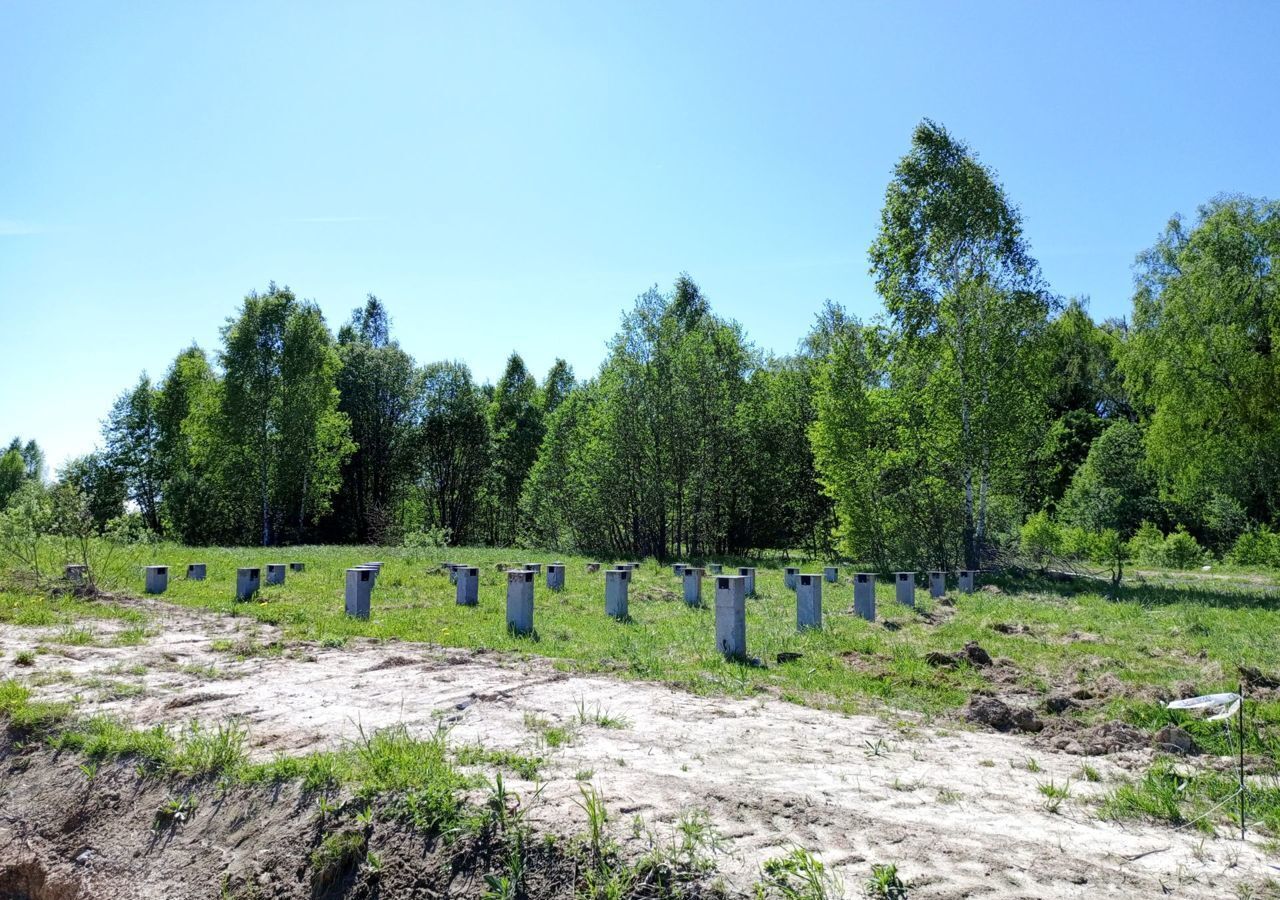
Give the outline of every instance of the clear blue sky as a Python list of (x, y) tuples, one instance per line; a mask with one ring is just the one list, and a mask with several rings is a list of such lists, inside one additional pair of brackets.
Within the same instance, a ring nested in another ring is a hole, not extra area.
[(888, 178), (921, 117), (938, 119), (998, 170), (1054, 291), (1091, 296), (1096, 317), (1127, 313), (1134, 255), (1150, 244), (1172, 212), (1188, 213), (1219, 191), (1280, 195), (1280, 3), (1248, 3), (712, 3), (73, 3), (0, 1), (0, 440), (16, 433), (46, 445), (52, 465), (93, 447), (110, 401), (145, 369), (156, 378), (191, 341), (215, 349), (219, 327), (245, 293), (275, 280), (318, 302), (335, 329), (370, 291), (388, 303), (397, 337), (417, 359), (463, 358), (480, 380), (495, 380), (508, 353), (518, 349), (539, 376), (561, 355), (583, 376), (595, 372), (622, 310), (647, 287), (690, 271), (720, 313), (739, 320), (761, 348), (791, 351), (826, 297), (870, 318), (879, 310), (865, 261)]

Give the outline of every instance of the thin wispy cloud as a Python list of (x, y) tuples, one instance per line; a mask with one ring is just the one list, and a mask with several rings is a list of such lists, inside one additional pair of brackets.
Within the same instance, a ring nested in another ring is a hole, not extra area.
[(348, 223), (356, 223), (374, 221), (373, 217), (363, 216), (312, 216), (308, 217), (296, 217), (287, 219), (284, 221), (295, 223), (312, 223), (325, 224)]

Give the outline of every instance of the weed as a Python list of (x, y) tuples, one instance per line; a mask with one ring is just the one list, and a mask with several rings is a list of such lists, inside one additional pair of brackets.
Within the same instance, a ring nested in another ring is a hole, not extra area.
[(593, 710), (588, 710), (584, 700), (580, 699), (577, 704), (577, 724), (582, 725), (593, 725), (604, 728), (613, 729), (624, 729), (630, 727), (630, 720), (622, 716), (612, 714), (602, 709), (597, 702)]
[(24, 650), (17, 653), (14, 660), (14, 665), (24, 667), (34, 666), (36, 659), (36, 654), (30, 650)]
[(1090, 765), (1086, 764), (1082, 766), (1081, 775), (1086, 781), (1096, 783), (1102, 781), (1102, 776), (1098, 769)]
[(312, 872), (312, 884), (314, 888), (321, 889), (338, 882), (349, 872), (356, 868), (367, 856), (367, 839), (362, 831), (345, 829), (327, 835), (318, 847), (309, 855)]
[(455, 752), (455, 758), (460, 765), (476, 766), (485, 765), (508, 769), (524, 779), (531, 781), (536, 779), (545, 760), (539, 756), (527, 756), (508, 750), (493, 750), (485, 748), (479, 743), (458, 748)]
[(193, 817), (198, 804), (194, 796), (188, 795), (180, 798), (171, 797), (162, 803), (154, 815), (152, 827), (158, 831), (174, 828), (188, 821)]
[(762, 879), (755, 884), (754, 891), (757, 900), (826, 900), (843, 897), (843, 887), (833, 873), (828, 872), (823, 863), (810, 852), (797, 846), (785, 855), (767, 860), (762, 867)]
[(1046, 798), (1043, 804), (1043, 808), (1050, 813), (1057, 813), (1063, 801), (1070, 797), (1070, 780), (1063, 786), (1058, 786), (1052, 779), (1047, 782), (1040, 782), (1037, 786), (1039, 792)]
[(865, 749), (864, 754), (868, 757), (877, 757), (886, 756), (892, 749), (888, 743), (882, 738), (878, 738), (873, 742), (869, 740), (864, 740)]
[(866, 893), (876, 900), (905, 900), (908, 896), (908, 887), (901, 879), (899, 875), (897, 865), (893, 863), (873, 864), (871, 876), (865, 883)]

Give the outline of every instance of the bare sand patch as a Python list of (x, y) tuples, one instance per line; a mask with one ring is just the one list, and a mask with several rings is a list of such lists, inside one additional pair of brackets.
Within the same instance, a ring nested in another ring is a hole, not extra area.
[[(916, 898), (1078, 898), (1150, 896), (1223, 897), (1237, 881), (1259, 883), (1271, 874), (1258, 838), (1242, 843), (1161, 826), (1098, 821), (1090, 803), (1151, 754), (1146, 748), (1088, 760), (1105, 779), (1097, 784), (1080, 779), (1082, 759), (1021, 735), (968, 730), (885, 710), (885, 715), (844, 715), (768, 699), (742, 700), (696, 696), (656, 684), (565, 672), (546, 660), (394, 642), (353, 641), (338, 649), (302, 644), (240, 658), (213, 648), (216, 640), (263, 648), (279, 638), (273, 629), (249, 621), (146, 602), (154, 633), (142, 646), (67, 646), (68, 655), (40, 654), (35, 666), (6, 673), (33, 684), (42, 699), (79, 697), (82, 713), (109, 713), (140, 726), (239, 717), (248, 727), (254, 757), (335, 747), (370, 729), (402, 724), (417, 734), (448, 726), (451, 742), (545, 754), (544, 786), (531, 819), (541, 827), (569, 835), (583, 829), (578, 779), (590, 780), (605, 797), (624, 845), (635, 815), (656, 826), (674, 822), (683, 810), (703, 808), (729, 842), (719, 867), (732, 888), (746, 892), (764, 860), (799, 844), (815, 852), (843, 878), (848, 895), (857, 895), (872, 863), (896, 862)], [(4, 659), (56, 635), (56, 630), (0, 625)], [(143, 689), (133, 697), (95, 696), (84, 682), (107, 677), (129, 681)], [(543, 721), (571, 730), (570, 742), (550, 750), (529, 721)], [(1039, 787), (1071, 781), (1071, 797), (1051, 812)], [(579, 711), (625, 718), (625, 727), (601, 727)], [(97, 621), (92, 626), (104, 645), (119, 625)], [(0, 849), (19, 825), (0, 820)]]

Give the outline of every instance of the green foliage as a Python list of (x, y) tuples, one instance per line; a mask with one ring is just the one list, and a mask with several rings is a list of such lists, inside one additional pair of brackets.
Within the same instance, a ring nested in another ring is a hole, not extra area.
[(1229, 561), (1235, 565), (1248, 566), (1267, 566), (1280, 568), (1280, 534), (1263, 525), (1246, 531), (1238, 537), (1228, 556)]
[(447, 532), (446, 541), (461, 541), (479, 524), (481, 499), (490, 462), (489, 427), (484, 397), (474, 383), (469, 369), (460, 362), (431, 363), (421, 371), (420, 419), (412, 437), (415, 469), (415, 483), (419, 487), (425, 512), (423, 530), (441, 529)]
[(337, 349), (341, 364), (336, 380), (339, 397), (338, 411), (348, 417), (354, 450), (342, 469), (340, 490), (334, 501), (332, 529), (339, 538), (363, 542), (386, 542), (396, 517), (396, 507), (411, 483), (416, 449), (415, 432), (422, 379), (410, 356), (391, 338), (389, 314), (380, 300), (371, 294), (363, 307), (354, 311), (349, 322), (339, 331)]
[(1129, 541), (1129, 550), (1130, 556), (1142, 564), (1151, 565), (1161, 565), (1163, 561), (1164, 535), (1159, 528), (1149, 521), (1144, 520)]
[(1127, 421), (1119, 421), (1110, 425), (1092, 444), (1083, 465), (1077, 470), (1061, 503), (1062, 515), (1066, 521), (1092, 531), (1114, 529), (1124, 534), (1131, 534), (1144, 520), (1153, 516), (1158, 508), (1155, 495), (1155, 484), (1146, 464), (1143, 434), (1139, 426)]
[(753, 887), (756, 900), (832, 900), (844, 896), (842, 885), (817, 857), (801, 847), (795, 847), (786, 855), (766, 860), (762, 866), (762, 879)]
[(1160, 557), (1163, 564), (1171, 568), (1180, 569), (1186, 569), (1201, 565), (1206, 559), (1206, 552), (1183, 526), (1179, 525), (1175, 531), (1166, 536)]
[(1044, 417), (1044, 401), (1036, 379), (1037, 343), (1053, 306), (1024, 240), (1017, 208), (1009, 202), (991, 170), (980, 163), (968, 147), (928, 120), (916, 128), (909, 153), (899, 162), (887, 190), (880, 230), (870, 252), (873, 274), (888, 315), (883, 337), (883, 375), (864, 396), (879, 407), (871, 416), (886, 434), (885, 447), (871, 447), (871, 479), (895, 508), (882, 517), (899, 535), (889, 535), (897, 557), (948, 564), (959, 551), (968, 566), (975, 566), (991, 539), (991, 512), (1001, 494), (1015, 494), (1027, 459), (1041, 439), (1036, 426)]
[(1034, 561), (1043, 564), (1062, 551), (1062, 536), (1058, 527), (1045, 511), (1041, 511), (1028, 518), (1020, 530), (1020, 547), (1023, 554)]
[(223, 332), (222, 365), (225, 373), (217, 428), (220, 448), (226, 453), (231, 485), (238, 487), (236, 526), (242, 535), (257, 532), (263, 545), (269, 545), (288, 535), (301, 535), (308, 523), (328, 510), (332, 495), (338, 486), (342, 463), (351, 451), (349, 418), (338, 409), (339, 394), (334, 380), (341, 363), (318, 307), (297, 301), (291, 290), (271, 285), (266, 294), (251, 293), (244, 300), (240, 315), (229, 321)]
[(1191, 227), (1175, 216), (1155, 245), (1139, 257), (1132, 331), (1121, 360), (1130, 392), (1149, 414), (1148, 453), (1164, 492), (1188, 510), (1195, 510), (1214, 494), (1231, 498), (1255, 521), (1275, 522), (1280, 510), (1280, 434), (1280, 269), (1274, 264), (1280, 253), (1280, 203), (1224, 195), (1203, 206)]
[(10, 449), (0, 456), (0, 510), (7, 506), (10, 500), (18, 490), (26, 478), (25, 466), (20, 450)]

